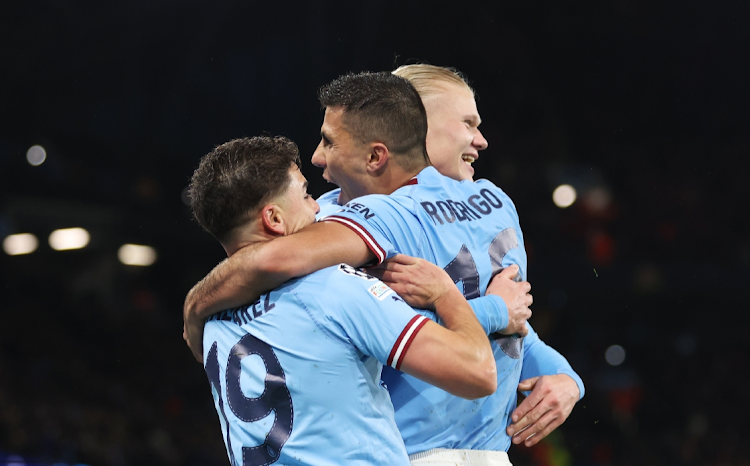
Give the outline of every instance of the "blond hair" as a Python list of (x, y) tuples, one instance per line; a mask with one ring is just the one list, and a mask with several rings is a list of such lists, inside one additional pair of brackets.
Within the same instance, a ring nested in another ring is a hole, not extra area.
[(439, 84), (444, 83), (454, 84), (464, 87), (474, 95), (474, 90), (469, 86), (468, 81), (465, 75), (456, 69), (451, 67), (444, 67), (427, 64), (412, 64), (408, 65), (402, 65), (392, 72), (393, 74), (409, 80), (422, 98), (445, 91)]

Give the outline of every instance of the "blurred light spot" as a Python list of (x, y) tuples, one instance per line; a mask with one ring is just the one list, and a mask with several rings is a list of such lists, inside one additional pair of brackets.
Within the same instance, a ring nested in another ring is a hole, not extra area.
[(606, 266), (611, 264), (615, 256), (616, 244), (614, 238), (604, 231), (596, 231), (587, 238), (589, 257), (596, 266)]
[(148, 266), (153, 264), (156, 259), (156, 251), (150, 246), (130, 244), (125, 244), (118, 249), (118, 258), (120, 262), (127, 265), (142, 266)]
[(575, 189), (570, 185), (564, 184), (559, 186), (554, 190), (553, 195), (553, 201), (555, 205), (561, 208), (566, 208), (573, 204), (576, 200), (577, 195)]
[(634, 277), (634, 286), (637, 291), (643, 293), (652, 293), (656, 292), (662, 287), (663, 281), (661, 270), (655, 264), (644, 264), (637, 267)]
[(587, 208), (594, 213), (599, 213), (605, 210), (610, 205), (611, 199), (611, 195), (607, 189), (602, 187), (594, 187), (586, 193), (583, 200)]
[(613, 366), (617, 366), (623, 363), (626, 357), (626, 353), (623, 347), (619, 345), (611, 345), (605, 352), (605, 359), (607, 363)]
[(690, 418), (688, 425), (688, 432), (693, 436), (698, 437), (702, 437), (708, 430), (709, 425), (708, 420), (706, 416), (702, 414), (695, 414)]
[(15, 455), (10, 455), (5, 459), (4, 464), (8, 466), (26, 466), (27, 463), (24, 460), (21, 456)]
[(191, 200), (189, 192), (189, 187), (185, 187), (182, 192), (181, 195), (181, 199), (183, 203), (187, 206), (191, 206)]
[(35, 235), (28, 233), (23, 233), (19, 234), (14, 234), (6, 237), (3, 242), (3, 248), (6, 254), (11, 255), (17, 255), (28, 254), (35, 251), (38, 247), (38, 240)]
[(38, 166), (42, 164), (46, 159), (46, 150), (42, 146), (38, 145), (33, 145), (27, 150), (26, 156), (28, 163), (33, 166)]
[(695, 351), (696, 347), (696, 340), (692, 335), (688, 334), (683, 334), (676, 339), (675, 344), (675, 349), (680, 355), (684, 356), (688, 356), (692, 355)]
[(49, 237), (49, 243), (52, 248), (59, 251), (66, 250), (80, 249), (88, 245), (90, 238), (88, 231), (82, 228), (69, 228), (67, 229), (59, 229), (52, 232)]

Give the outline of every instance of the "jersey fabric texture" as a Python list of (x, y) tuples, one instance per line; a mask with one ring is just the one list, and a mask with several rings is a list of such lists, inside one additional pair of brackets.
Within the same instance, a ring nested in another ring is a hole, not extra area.
[[(488, 180), (458, 182), (440, 174), (431, 166), (418, 173), (416, 184), (406, 185), (388, 196), (370, 195), (355, 199), (321, 220), (341, 222), (359, 234), (380, 261), (396, 252), (423, 258), (444, 268), (477, 310), (476, 302), (495, 303), (503, 299), (484, 295), (490, 279), (496, 273), (513, 263), (519, 266), (519, 278), (526, 279), (527, 259), (517, 213), (510, 197)], [(410, 454), (437, 448), (508, 451), (510, 439), (505, 430), (510, 421), (509, 417), (516, 405), (516, 393), (527, 351), (531, 350), (536, 361), (534, 368), (546, 374), (566, 373), (576, 380), (583, 396), (583, 384), (564, 358), (553, 349), (541, 342), (530, 325), (528, 337), (508, 336), (493, 333), (507, 325), (507, 308), (504, 326), (492, 329), (483, 321), (485, 328), (492, 337), (492, 346), (497, 364), (498, 388), (494, 395), (476, 400), (467, 400), (457, 397), (413, 377), (386, 368), (383, 372), (396, 412), (396, 422)], [(417, 311), (430, 318), (439, 322), (435, 315), (427, 311)]]
[(391, 464), (408, 465), (408, 457), (395, 423), (392, 403), (380, 380), (383, 363), (399, 367), (402, 356), (427, 319), (416, 313), (382, 282), (343, 263), (288, 282), (248, 306), (224, 311), (211, 317), (204, 326), (204, 360), (231, 465), (254, 466), (275, 463), (287, 465)]

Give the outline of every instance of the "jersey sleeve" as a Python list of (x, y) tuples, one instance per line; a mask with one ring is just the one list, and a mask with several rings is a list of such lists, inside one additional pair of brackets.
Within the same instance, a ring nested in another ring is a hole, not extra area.
[(342, 340), (350, 342), (362, 353), (374, 357), (385, 365), (399, 369), (404, 356), (418, 333), (430, 319), (417, 313), (383, 282), (345, 264), (341, 264), (333, 271), (327, 288), (329, 295), (322, 307), (323, 319), (319, 324), (329, 333)]
[(484, 329), (487, 335), (504, 330), (508, 325), (509, 319), (507, 305), (501, 297), (494, 295), (485, 295), (487, 296), (467, 300), (472, 308), (477, 319)]
[(532, 377), (547, 375), (565, 374), (569, 376), (576, 382), (580, 392), (579, 400), (584, 397), (585, 388), (582, 380), (578, 374), (573, 370), (567, 359), (554, 349), (543, 342), (539, 337), (529, 323), (528, 325), (529, 332), (524, 341), (524, 348), (523, 365), (521, 373), (521, 380), (525, 380)]
[(411, 249), (417, 249), (417, 246), (408, 247), (412, 244), (417, 244), (418, 240), (415, 236), (422, 231), (418, 221), (412, 213), (392, 198), (384, 195), (368, 195), (356, 199), (346, 204), (342, 210), (321, 219), (320, 221), (333, 221), (345, 225), (359, 235), (371, 251), (375, 254), (378, 264), (398, 253), (417, 255)]

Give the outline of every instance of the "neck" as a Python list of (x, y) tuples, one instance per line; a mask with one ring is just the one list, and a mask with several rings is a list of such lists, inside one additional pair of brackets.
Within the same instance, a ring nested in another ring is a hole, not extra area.
[(240, 227), (230, 235), (230, 238), (220, 242), (229, 258), (239, 250), (246, 247), (269, 241), (279, 236), (273, 232), (269, 232), (256, 222), (256, 224)]
[(425, 167), (407, 171), (399, 167), (392, 167), (379, 173), (374, 173), (367, 177), (364, 183), (352, 186), (346, 188), (342, 187), (338, 202), (343, 205), (352, 200), (364, 195), (377, 194), (390, 195), (396, 190), (405, 185)]

